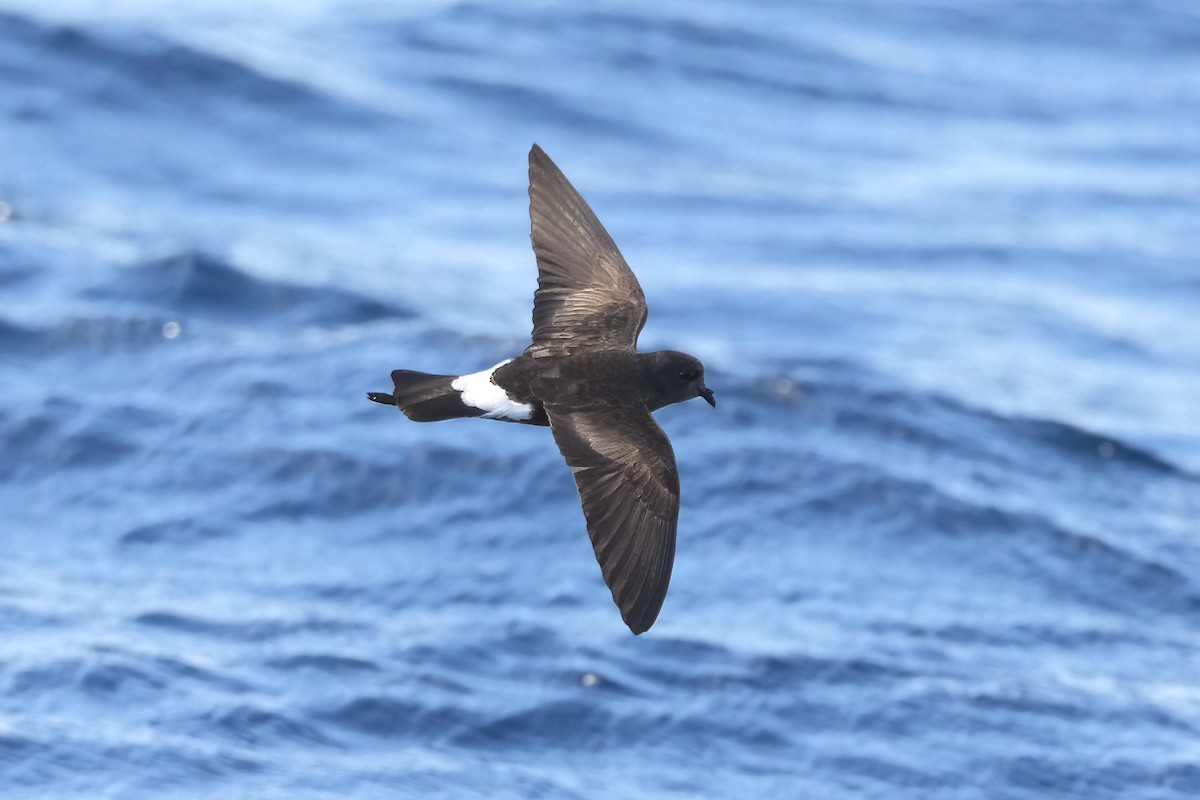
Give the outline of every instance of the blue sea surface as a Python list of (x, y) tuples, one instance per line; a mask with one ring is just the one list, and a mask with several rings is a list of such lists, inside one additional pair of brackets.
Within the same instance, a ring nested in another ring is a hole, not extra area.
[[(816, 2), (511, 2), (0, 0), (0, 798), (595, 798), (1176, 799), (1200, 797), (1200, 6), (1193, 0), (820, 0)], [(365, 399), (397, 368), (464, 374), (518, 353), (527, 343), (536, 270), (528, 239), (526, 152), (542, 145), (596, 209), (640, 278), (651, 307), (642, 347), (683, 349), (703, 359), (720, 407), (688, 402), (657, 414), (675, 446), (684, 495), (673, 584), (656, 627), (635, 639), (622, 624), (593, 558), (570, 473), (545, 429), (468, 420), (421, 426)]]

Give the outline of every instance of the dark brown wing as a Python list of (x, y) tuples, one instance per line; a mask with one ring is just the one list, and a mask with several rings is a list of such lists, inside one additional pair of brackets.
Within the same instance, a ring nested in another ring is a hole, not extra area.
[(570, 355), (582, 349), (633, 350), (648, 313), (642, 289), (613, 241), (592, 210), (545, 153), (535, 144), (529, 154), (531, 236), (539, 272), (539, 286), (534, 299), (532, 343), (525, 354), (535, 357)]
[(637, 635), (649, 629), (657, 617), (666, 595), (673, 564), (680, 496), (678, 474), (670, 441), (645, 408), (616, 407), (600, 410), (572, 411), (546, 408), (555, 441), (573, 471), (587, 523), (588, 532), (603, 575), (626, 624)]

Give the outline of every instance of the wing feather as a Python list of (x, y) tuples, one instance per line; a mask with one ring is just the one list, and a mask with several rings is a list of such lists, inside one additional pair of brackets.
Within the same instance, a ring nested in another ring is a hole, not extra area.
[(532, 343), (525, 354), (535, 357), (570, 355), (584, 349), (634, 350), (647, 313), (644, 293), (614, 242), (589, 206), (545, 153), (535, 144), (529, 153), (529, 181), (531, 237), (539, 272), (539, 286), (534, 299)]
[(572, 410), (547, 406), (547, 413), (556, 443), (572, 470), (582, 503), (590, 539), (605, 580), (626, 623), (636, 635), (648, 630), (657, 618), (667, 592), (673, 564), (679, 506), (678, 474), (670, 441), (645, 408), (615, 407), (597, 410)]

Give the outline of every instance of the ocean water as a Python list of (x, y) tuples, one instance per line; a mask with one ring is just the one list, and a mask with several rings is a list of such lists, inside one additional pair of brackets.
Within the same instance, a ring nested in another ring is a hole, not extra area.
[[(9, 798), (465, 798), (1195, 798), (1200, 791), (1200, 11), (1194, 0), (825, 0), (821, 2), (205, 2), (0, 0), (0, 797)], [(527, 341), (535, 268), (528, 241), (525, 153), (536, 140), (586, 195), (640, 277), (651, 307), (642, 347), (685, 349), (705, 360), (720, 408), (694, 402), (659, 412), (679, 459), (684, 499), (673, 586), (656, 627), (636, 639), (622, 625), (592, 556), (571, 479), (546, 430), (469, 420), (418, 426), (364, 396), (388, 387), (391, 368), (470, 372), (517, 353)]]

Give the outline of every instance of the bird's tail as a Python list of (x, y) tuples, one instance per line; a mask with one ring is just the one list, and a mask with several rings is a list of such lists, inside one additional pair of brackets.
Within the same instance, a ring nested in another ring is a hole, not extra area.
[(395, 370), (391, 374), (395, 388), (392, 394), (373, 392), (367, 395), (373, 401), (397, 406), (409, 419), (419, 422), (430, 422), (456, 418), (480, 416), (484, 412), (463, 403), (460, 392), (451, 386), (457, 376), (435, 375), (407, 370)]

